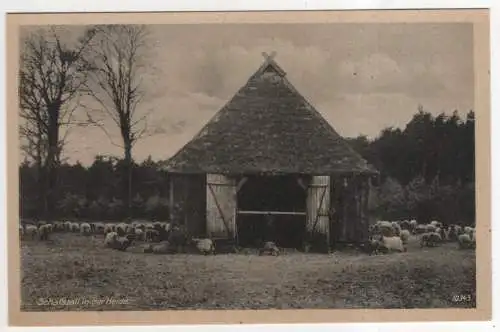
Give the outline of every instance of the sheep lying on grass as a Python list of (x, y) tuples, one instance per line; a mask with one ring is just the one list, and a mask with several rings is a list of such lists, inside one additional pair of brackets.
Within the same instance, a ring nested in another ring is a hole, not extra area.
[(205, 255), (211, 254), (216, 255), (214, 242), (210, 239), (205, 238), (203, 239), (193, 238), (191, 241), (192, 244), (195, 244), (197, 250), (201, 253)]
[(474, 241), (469, 235), (464, 233), (464, 234), (459, 235), (458, 238), (459, 249), (474, 249), (476, 244), (475, 242), (475, 238)]
[(421, 248), (425, 246), (428, 247), (433, 247), (438, 245), (442, 240), (442, 239), (439, 233), (433, 232), (428, 232), (430, 233), (426, 233), (422, 234), (420, 241), (420, 246)]
[(400, 252), (405, 252), (406, 248), (403, 244), (402, 240), (399, 236), (395, 236), (391, 237), (382, 236), (381, 245), (382, 250), (385, 251), (389, 252), (393, 251)]
[(269, 241), (264, 243), (263, 247), (259, 249), (259, 256), (263, 255), (267, 255), (278, 256), (280, 253), (279, 249), (274, 242)]
[(131, 245), (133, 240), (130, 237), (126, 236), (125, 237), (119, 236), (117, 232), (110, 232), (106, 235), (105, 242), (104, 240), (106, 246), (110, 248), (122, 251), (124, 251)]

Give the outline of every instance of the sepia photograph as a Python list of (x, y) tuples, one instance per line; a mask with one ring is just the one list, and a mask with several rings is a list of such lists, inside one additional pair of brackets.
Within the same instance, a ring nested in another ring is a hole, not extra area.
[[(14, 34), (17, 51), (10, 57), (15, 64), (16, 92), (9, 114), (15, 119), (10, 149), (15, 149), (15, 196), (9, 196), (10, 215), (17, 219), (18, 308), (21, 312), (166, 311), (304, 309), (477, 309), (479, 301), (488, 302), (491, 290), (478, 292), (479, 246), (489, 261), (489, 210), (479, 222), (479, 191), (483, 210), (489, 207), (489, 187), (478, 190), (478, 178), (490, 176), (478, 162), (478, 122), (488, 127), (489, 109), (479, 102), (478, 86), (488, 68), (478, 75), (477, 23), (470, 19), (443, 21), (336, 21), (188, 22), (163, 23), (159, 17), (149, 22), (145, 13), (142, 22), (99, 19), (87, 24), (78, 21), (17, 23)], [(487, 23), (489, 17), (479, 10), (478, 17)], [(484, 147), (489, 148), (488, 138), (483, 136)]]

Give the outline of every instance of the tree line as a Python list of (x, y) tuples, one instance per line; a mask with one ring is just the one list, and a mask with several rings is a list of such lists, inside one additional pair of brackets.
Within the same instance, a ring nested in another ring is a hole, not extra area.
[(463, 120), (456, 112), (449, 116), (443, 113), (434, 117), (420, 106), (418, 111), (403, 129), (397, 128), (385, 128), (376, 139), (370, 140), (363, 136), (348, 140), (352, 147), (380, 171), (381, 175), (374, 192), (371, 211), (374, 216), (387, 220), (415, 218), (420, 221), (425, 222), (435, 219), (448, 223), (458, 223), (473, 224), (475, 220), (475, 149), (474, 112), (470, 111)]

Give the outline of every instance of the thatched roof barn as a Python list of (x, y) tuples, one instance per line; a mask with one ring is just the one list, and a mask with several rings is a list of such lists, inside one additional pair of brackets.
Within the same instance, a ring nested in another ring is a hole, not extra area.
[(171, 175), (170, 202), (180, 208), (172, 213), (171, 218), (186, 225), (192, 233), (213, 237), (231, 238), (243, 245), (251, 245), (267, 240), (272, 240), (283, 246), (298, 246), (319, 236), (325, 244), (331, 245), (339, 241), (356, 242), (366, 240), (368, 227), (367, 204), (370, 177), (377, 174), (376, 170), (359, 155), (349, 145), (307, 100), (289, 82), (284, 71), (271, 56), (266, 55), (264, 62), (227, 104), (209, 121), (195, 137), (166, 162), (165, 168)]

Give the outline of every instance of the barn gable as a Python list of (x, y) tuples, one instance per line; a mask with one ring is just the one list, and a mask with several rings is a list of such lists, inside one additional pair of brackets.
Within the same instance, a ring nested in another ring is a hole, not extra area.
[(204, 126), (200, 132), (170, 159), (166, 163), (166, 169), (171, 172), (190, 173), (240, 174), (245, 173), (293, 174), (370, 173), (377, 172), (358, 154), (349, 145), (321, 115), (293, 86), (286, 77), (286, 72), (269, 56), (265, 61), (222, 109)]

